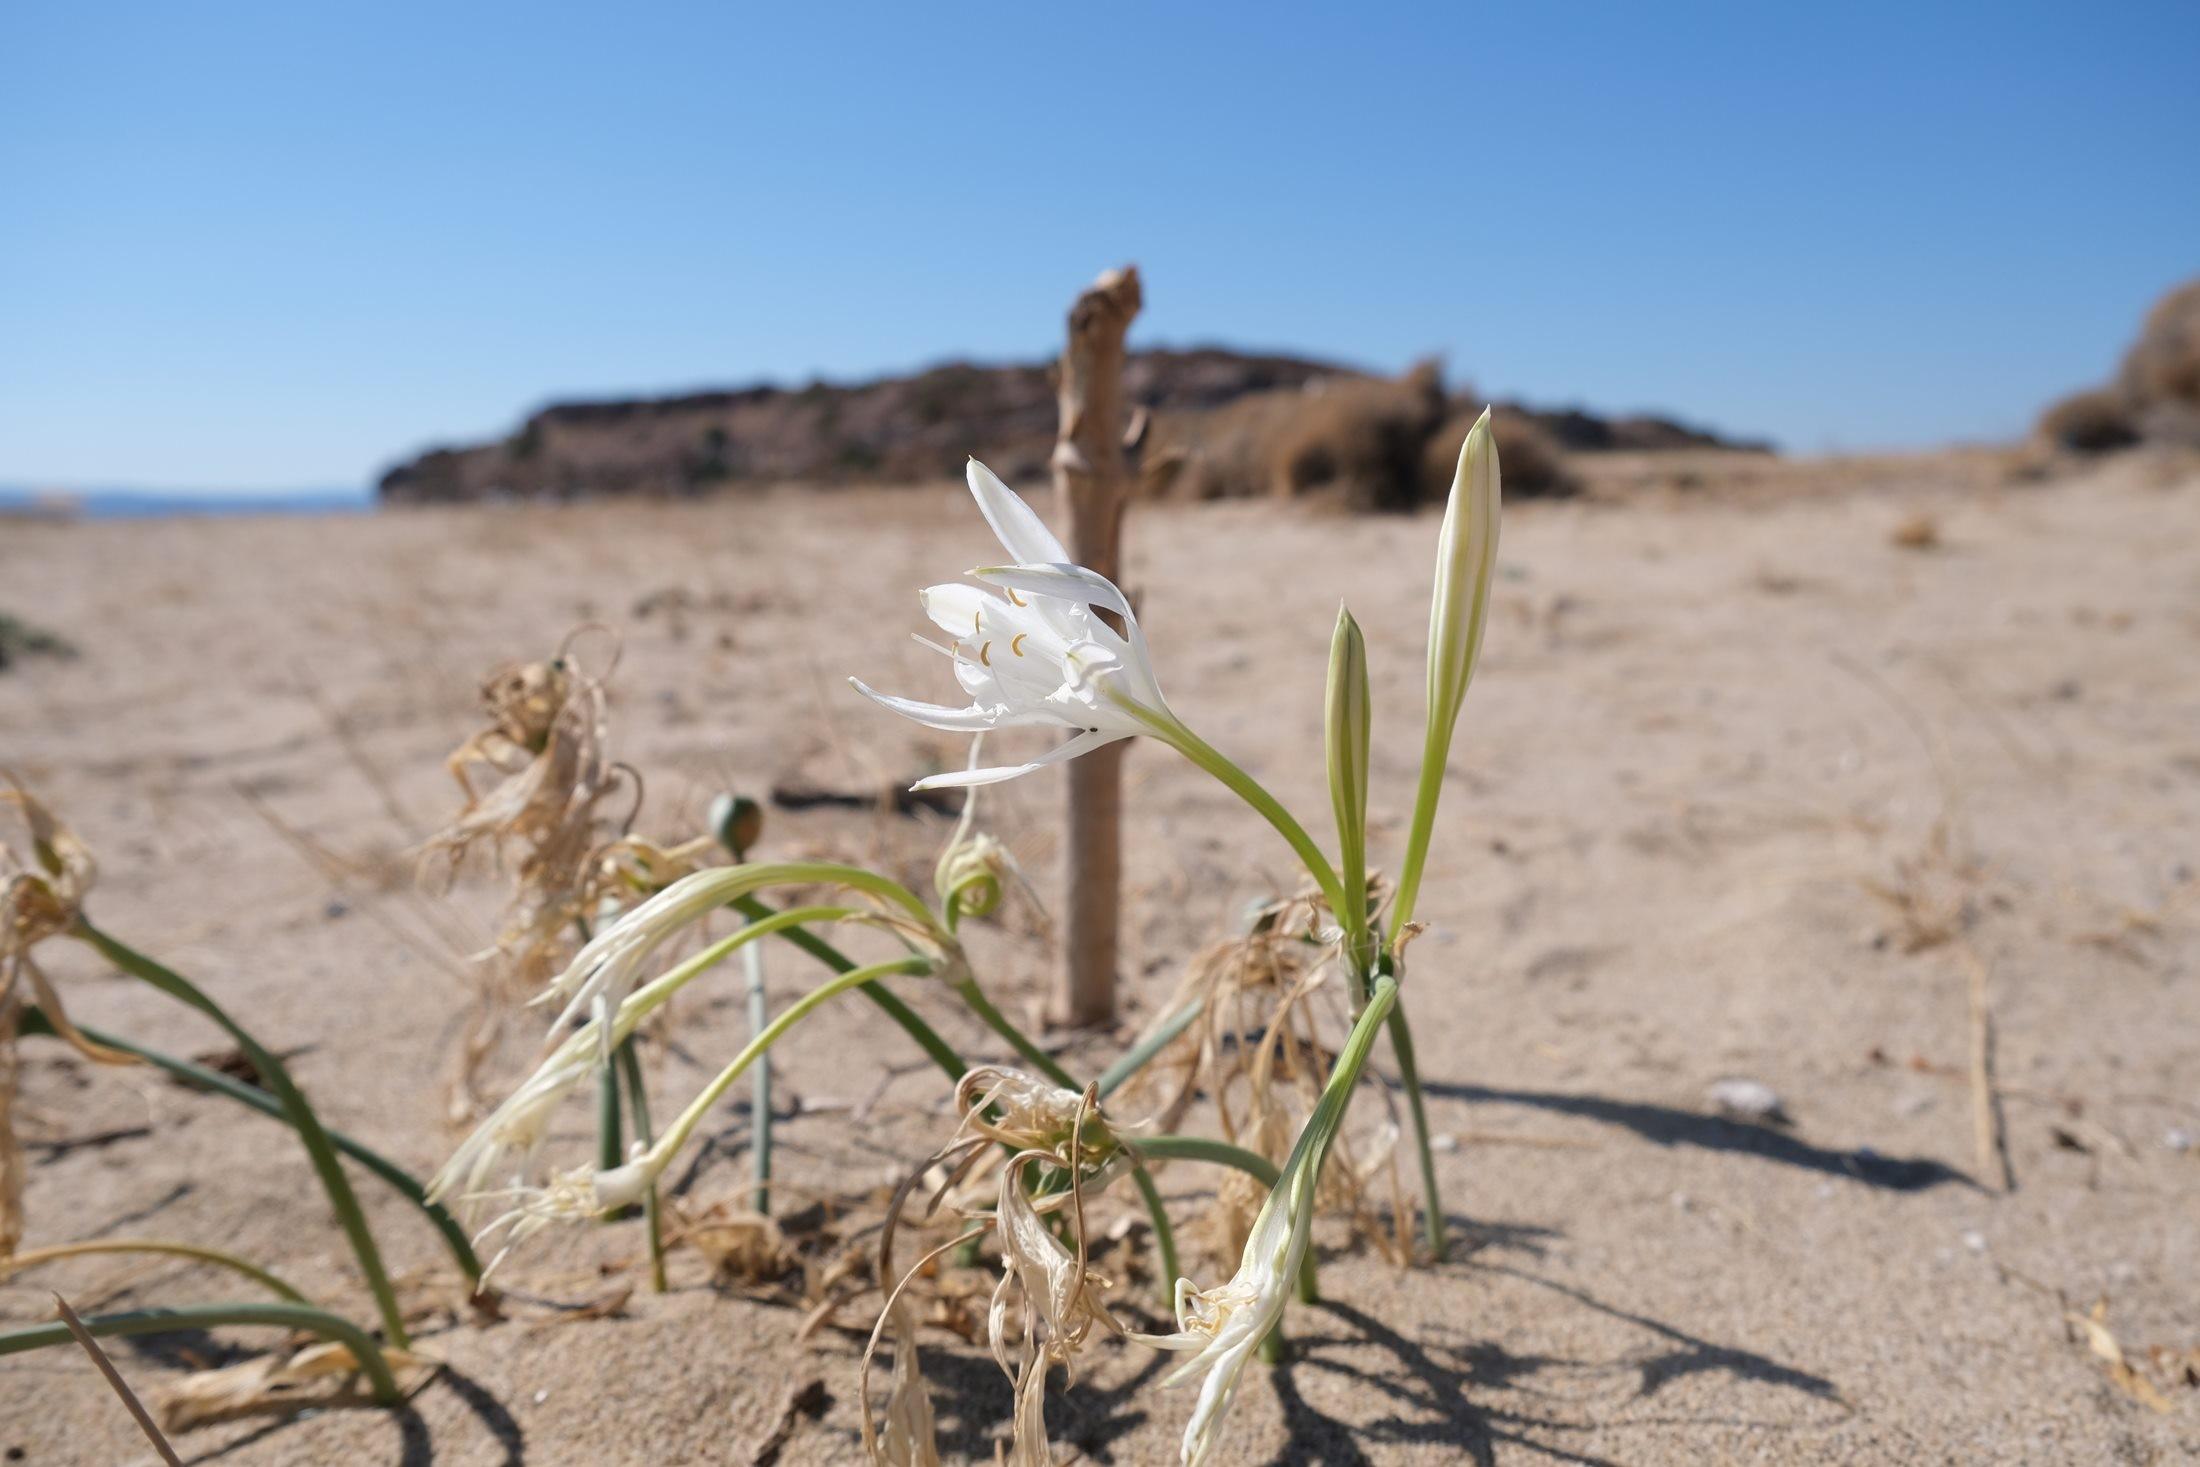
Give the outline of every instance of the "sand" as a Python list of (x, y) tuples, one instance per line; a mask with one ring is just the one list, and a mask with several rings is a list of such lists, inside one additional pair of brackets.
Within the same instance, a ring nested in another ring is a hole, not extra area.
[[(1403, 1270), (1326, 1226), (1322, 1305), (1293, 1312), (1288, 1363), (1251, 1370), (1219, 1460), (1250, 1463), (2168, 1462), (2200, 1455), (2200, 1390), (2166, 1385), (2166, 1414), (2123, 1393), (2064, 1316), (2100, 1301), (2125, 1348), (2200, 1345), (2200, 1153), (2169, 1144), (2200, 1132), (2200, 677), (2200, 473), (2141, 459), (2046, 483), (2011, 482), (1962, 458), (1769, 470), (1772, 484), (1510, 510), (1489, 648), (1464, 720), (1406, 992), (1427, 1073), (1455, 1247), (1449, 1262)], [(955, 489), (772, 494), (681, 506), (485, 507), (341, 518), (0, 526), (0, 603), (74, 638), (83, 655), (0, 673), (0, 758), (48, 796), (100, 855), (97, 920), (202, 980), (285, 1049), (329, 1120), (425, 1171), (454, 1139), (443, 1106), (467, 990), (449, 952), (487, 939), (498, 894), (485, 876), (440, 899), (413, 893), (401, 854), (454, 807), (442, 756), (469, 731), (479, 677), (595, 618), (623, 634), (613, 740), (649, 777), (648, 830), (684, 834), (717, 789), (791, 781), (868, 791), (959, 756), (951, 742), (871, 709), (841, 679), (944, 697), (939, 664), (909, 641), (916, 587), (985, 558), (987, 538)], [(230, 1463), (750, 1463), (800, 1384), (822, 1378), (830, 1404), (794, 1419), (780, 1462), (858, 1461), (853, 1369), (870, 1300), (801, 1343), (798, 1290), (715, 1289), (689, 1250), (666, 1297), (638, 1287), (611, 1318), (557, 1317), (640, 1284), (634, 1226), (575, 1229), (512, 1263), (513, 1317), (489, 1328), (447, 1323), (450, 1272), (416, 1216), (364, 1183), (385, 1246), (448, 1369), (398, 1414), (355, 1409), (202, 1428), (180, 1440), (186, 1459)], [(1318, 737), (1326, 642), (1340, 596), (1365, 627), (1375, 674), (1377, 858), (1395, 860), (1417, 755), (1430, 516), (1349, 520), (1260, 504), (1140, 509), (1129, 565), (1177, 709), (1326, 832)], [(283, 1131), (148, 1073), (94, 1070), (43, 1040), (26, 1045), (21, 1123), (33, 1150), (30, 1242), (145, 1234), (223, 1242), (371, 1318), (339, 1234)], [(1126, 1027), (1151, 1017), (1193, 951), (1290, 872), (1275, 836), (1166, 749), (1131, 754)], [(790, 1198), (874, 1190), (940, 1138), (944, 1086), (869, 1006), (839, 1005), (784, 1046), (780, 1165)], [(0, 1457), (44, 1466), (152, 1460), (79, 1355), (52, 1351), (0, 1361)], [(1123, 1465), (1171, 1460), (1191, 1394), (1158, 1390), (1155, 1356), (1104, 1349), (1049, 1411), (1061, 1455)], [(0, 1317), (38, 1322), (58, 1287), (88, 1312), (234, 1296), (205, 1269), (101, 1259), (42, 1269), (0, 1287)], [(1963, 945), (1907, 946), (1959, 902), (1989, 983), (2014, 1192), (2000, 1192), (1974, 1152)], [(946, 821), (821, 809), (772, 813), (769, 853), (832, 853), (924, 879)], [(42, 954), (80, 1017), (190, 1055), (219, 1049), (215, 1033), (63, 942)], [(990, 1459), (1010, 1398), (984, 1351), (934, 1331), (925, 1350), (949, 1459)], [(681, 1010), (676, 1046), (652, 1059), (658, 1109), (675, 1109), (736, 1046), (745, 1021), (732, 979)], [(264, 1331), (116, 1344), (121, 1369), (150, 1395), (189, 1368), (264, 1348)], [(1041, 775), (995, 792), (985, 817), (1049, 886), (1057, 781)], [(975, 953), (1003, 1007), (1029, 1012), (1047, 959), (1021, 914)], [(745, 1177), (746, 1113), (727, 1106), (690, 1199), (735, 1197)], [(1733, 1076), (1772, 1086), (1793, 1124), (1754, 1126), (1710, 1114), (1706, 1087)], [(1000, 1053), (941, 993), (910, 994), (972, 1056)], [(1162, 1182), (1189, 1217), (1216, 1179), (1180, 1164)], [(341, 879), (277, 832), (271, 816), (350, 867)], [(1088, 1035), (1066, 1057), (1095, 1071), (1120, 1040)], [(1893, 530), (1929, 515), (1937, 546), (1898, 547)], [(585, 1105), (559, 1131), (566, 1156), (586, 1154)], [(770, 958), (781, 991), (809, 973), (784, 950)], [(509, 1080), (528, 1049), (515, 1035), (493, 1073)], [(1874, 885), (1919, 898), (1913, 924)]]

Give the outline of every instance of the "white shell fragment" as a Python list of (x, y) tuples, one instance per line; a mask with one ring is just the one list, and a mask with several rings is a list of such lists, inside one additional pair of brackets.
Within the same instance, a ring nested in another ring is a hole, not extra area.
[(1727, 1118), (1756, 1123), (1786, 1125), (1790, 1120), (1781, 1097), (1769, 1086), (1757, 1080), (1730, 1077), (1716, 1081), (1706, 1090), (1706, 1100), (1710, 1109)]

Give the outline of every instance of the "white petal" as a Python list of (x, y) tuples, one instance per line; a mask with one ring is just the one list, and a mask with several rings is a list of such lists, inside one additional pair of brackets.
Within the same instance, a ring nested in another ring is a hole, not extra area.
[(1000, 598), (961, 581), (928, 587), (919, 592), (920, 603), (927, 617), (942, 631), (958, 642), (974, 639), (981, 632), (986, 612), (990, 607), (1007, 605)]
[(973, 570), (971, 574), (990, 583), (1071, 602), (1099, 606), (1131, 621), (1136, 620), (1126, 597), (1114, 583), (1091, 569), (1063, 561), (1055, 562), (1024, 562), (1012, 565), (983, 567)]
[(990, 728), (1042, 721), (1027, 715), (1013, 715), (1002, 709), (978, 707), (959, 709), (884, 694), (851, 677), (849, 682), (858, 691), (884, 707), (926, 726), (953, 732), (979, 732)]
[[(1086, 567), (1071, 564), (1025, 565), (975, 568), (971, 574), (990, 583), (1047, 598), (1038, 604), (1065, 600), (1080, 606), (1097, 606), (1121, 616), (1129, 638), (1120, 660), (1133, 685), (1133, 696), (1160, 709), (1165, 708), (1146, 639), (1126, 597), (1113, 582)], [(1106, 625), (1095, 620), (1087, 625), (1085, 636), (1102, 644), (1122, 641)]]
[(928, 777), (911, 786), (914, 791), (954, 787), (965, 787), (994, 783), (1017, 777), (1049, 765), (1065, 761), (1131, 735), (1119, 732), (1104, 732), (1087, 730), (1062, 743), (1029, 763), (949, 772)]
[(1013, 560), (1026, 563), (1068, 562), (1071, 558), (1034, 511), (990, 470), (973, 458), (969, 461), (966, 480), (982, 514)]

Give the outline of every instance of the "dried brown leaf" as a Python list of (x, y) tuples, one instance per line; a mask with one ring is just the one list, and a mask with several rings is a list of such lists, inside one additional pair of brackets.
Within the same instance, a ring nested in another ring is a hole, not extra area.
[[(252, 1416), (285, 1415), (302, 1410), (375, 1404), (364, 1384), (350, 1347), (330, 1341), (309, 1346), (287, 1356), (264, 1356), (222, 1368), (198, 1372), (161, 1390), (158, 1401), (161, 1424), (172, 1433)], [(441, 1367), (440, 1362), (415, 1352), (384, 1348), (383, 1354), (397, 1380), (401, 1396), (409, 1397), (427, 1384)]]

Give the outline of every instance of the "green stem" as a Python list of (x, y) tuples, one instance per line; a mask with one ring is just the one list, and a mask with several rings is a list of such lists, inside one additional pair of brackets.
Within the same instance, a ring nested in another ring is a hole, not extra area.
[[(1068, 1071), (1029, 1038), (991, 1003), (973, 977), (966, 976), (957, 986), (957, 992), (980, 1019), (1010, 1044), (1013, 1050), (1062, 1088), (1082, 1093), (1083, 1088)], [(1133, 1180), (1150, 1215), (1164, 1296), (1173, 1301), (1174, 1283), (1181, 1273), (1173, 1229), (1162, 1198), (1143, 1162), (1134, 1159)]]
[(1342, 883), (1328, 858), (1303, 827), (1261, 784), (1183, 724), (1164, 720), (1133, 705), (1125, 705), (1159, 737), (1229, 788), (1264, 818), (1282, 835), (1320, 888), (1332, 911), (1341, 915), (1349, 909)]
[[(956, 1051), (899, 997), (881, 985), (867, 984), (859, 990), (903, 1028), (951, 1080), (959, 1080), (969, 1067)], [(783, 929), (778, 935), (838, 973), (850, 972), (856, 965), (836, 948), (800, 926)], [(745, 895), (733, 899), (730, 905), (753, 921), (775, 916), (774, 909), (757, 897)]]
[(761, 1032), (698, 1094), (639, 1160), (654, 1175), (680, 1150), (701, 1120), (756, 1058), (770, 1048), (799, 1020), (836, 995), (888, 976), (930, 973), (932, 960), (917, 955), (856, 968), (840, 973), (795, 1000)]
[(1258, 1153), (1223, 1140), (1191, 1135), (1164, 1134), (1137, 1138), (1131, 1143), (1142, 1156), (1163, 1160), (1194, 1160), (1230, 1167), (1251, 1176), (1264, 1187), (1272, 1189), (1280, 1179), (1280, 1168)]
[[(93, 1337), (126, 1336), (192, 1331), (225, 1326), (263, 1326), (311, 1332), (345, 1345), (371, 1384), (375, 1401), (386, 1406), (397, 1403), (401, 1391), (380, 1348), (364, 1330), (334, 1314), (289, 1303), (247, 1305), (225, 1304), (164, 1308), (96, 1316), (81, 1321)], [(0, 1333), (0, 1357), (74, 1342), (66, 1325), (57, 1323)]]
[[(625, 1158), (621, 1096), (614, 1049), (614, 1059), (600, 1066), (597, 1079), (597, 1144), (599, 1169), (609, 1171), (620, 1165)], [(620, 1047), (631, 1041), (631, 1035)]]
[(203, 1246), (152, 1239), (114, 1239), (78, 1242), (24, 1250), (0, 1261), (0, 1281), (42, 1264), (79, 1256), (109, 1254), (151, 1254), (178, 1257), (230, 1270), (257, 1283), (286, 1302), (312, 1307), (312, 1301), (298, 1289), (269, 1271), (238, 1256)]
[(1149, 1221), (1155, 1236), (1155, 1247), (1160, 1274), (1159, 1283), (1165, 1304), (1173, 1305), (1175, 1282), (1181, 1275), (1181, 1266), (1172, 1226), (1165, 1204), (1149, 1171), (1142, 1162), (1135, 1165), (1132, 1173), (1133, 1181), (1149, 1214)]
[[(453, 1258), (469, 1281), (478, 1282), (483, 1269), (465, 1232), (445, 1208), (427, 1200), (424, 1184), (393, 1162), (343, 1132), (329, 1128), (326, 1133), (332, 1144), (409, 1201), (440, 1233)], [(88, 1025), (76, 1024), (77, 1030), (94, 1043), (129, 1054), (193, 1086), (234, 1101), (280, 1121), (286, 1119), (282, 1104), (266, 1091), (222, 1073), (164, 1053)], [(21, 1011), (18, 1033), (29, 1036), (55, 1034), (52, 1023), (34, 1006)]]
[(1131, 1049), (1123, 1054), (1103, 1072), (1098, 1081), (1098, 1093), (1103, 1100), (1114, 1093), (1182, 1033), (1201, 1013), (1205, 1001), (1196, 999), (1172, 1015)]
[[(626, 1087), (636, 1140), (646, 1149), (653, 1139), (645, 1082), (634, 1038), (630, 1036), (617, 1048), (616, 1059)], [(661, 1217), (661, 1201), (657, 1185), (653, 1180), (645, 1193), (643, 1206), (651, 1261), (652, 1290), (661, 1294), (669, 1289)]]
[[(757, 1213), (768, 1216), (771, 1210), (772, 1146), (772, 1068), (769, 1053), (759, 1056), (752, 1084), (751, 1147), (753, 1188), (752, 1205)], [(768, 1021), (768, 995), (761, 947), (751, 946), (743, 950), (750, 1034), (760, 1033)]]
[(1447, 1231), (1435, 1169), (1422, 1089), (1418, 1073), (1411, 1030), (1401, 1001), (1391, 1009), (1387, 1024), (1412, 1119), (1424, 1194), (1425, 1233), (1434, 1262), (1443, 1262), (1448, 1250)]
[(409, 1338), (395, 1294), (368, 1226), (327, 1132), (280, 1060), (198, 988), (172, 970), (103, 933), (80, 914), (75, 932), (116, 966), (206, 1015), (229, 1034), (265, 1081), (304, 1146), (375, 1299), (387, 1338), (397, 1348), (406, 1348)]
[(1423, 757), (1417, 784), (1416, 799), (1396, 892), (1387, 921), (1388, 929), (1402, 940), (1416, 905), (1441, 794), (1447, 759), (1456, 724), (1456, 712), (1448, 719), (1433, 718), (1426, 732)]

